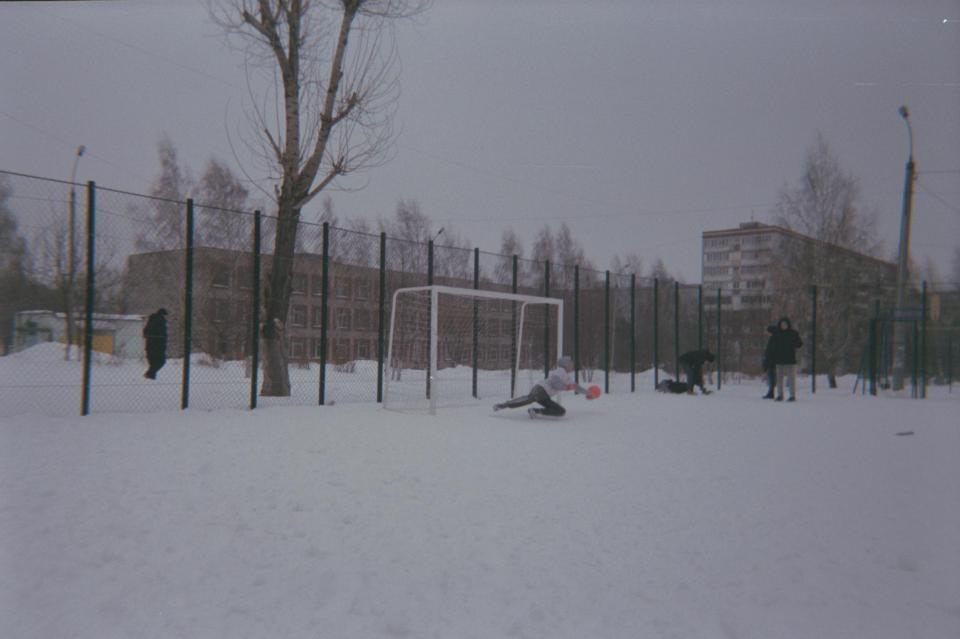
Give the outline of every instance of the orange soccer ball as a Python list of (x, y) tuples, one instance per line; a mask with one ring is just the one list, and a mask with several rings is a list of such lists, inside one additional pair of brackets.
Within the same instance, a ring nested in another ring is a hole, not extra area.
[(598, 398), (602, 392), (599, 386), (595, 385), (591, 385), (587, 390), (586, 399), (591, 400)]

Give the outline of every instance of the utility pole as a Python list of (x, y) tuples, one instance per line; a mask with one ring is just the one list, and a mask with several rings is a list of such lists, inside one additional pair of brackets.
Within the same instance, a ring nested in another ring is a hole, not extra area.
[(896, 295), (896, 305), (894, 311), (895, 340), (894, 355), (894, 389), (899, 391), (903, 388), (906, 366), (906, 340), (904, 308), (909, 284), (909, 252), (912, 206), (913, 183), (916, 175), (916, 169), (913, 154), (913, 138), (908, 109), (905, 105), (900, 107), (899, 113), (906, 124), (909, 138), (909, 154), (906, 166), (902, 208)]

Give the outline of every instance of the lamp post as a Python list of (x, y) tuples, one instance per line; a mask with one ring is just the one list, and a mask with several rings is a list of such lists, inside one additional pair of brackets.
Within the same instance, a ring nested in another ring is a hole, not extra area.
[(905, 170), (905, 180), (903, 194), (896, 295), (896, 305), (894, 310), (895, 344), (894, 390), (901, 390), (903, 386), (906, 352), (903, 310), (906, 299), (906, 290), (909, 284), (909, 253), (913, 184), (916, 170), (913, 154), (913, 136), (907, 105), (899, 107), (899, 113), (906, 124), (909, 142), (909, 154)]
[(68, 257), (66, 291), (65, 290), (66, 306), (65, 312), (66, 318), (66, 335), (65, 360), (70, 360), (70, 350), (74, 340), (73, 298), (76, 270), (75, 224), (76, 210), (76, 195), (75, 184), (76, 174), (79, 162), (85, 151), (85, 145), (80, 145), (76, 150), (70, 180), (70, 184), (68, 216)]

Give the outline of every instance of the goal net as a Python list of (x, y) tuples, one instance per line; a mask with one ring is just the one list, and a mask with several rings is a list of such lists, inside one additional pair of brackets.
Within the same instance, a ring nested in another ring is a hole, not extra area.
[(501, 401), (527, 391), (534, 382), (543, 379), (545, 368), (551, 368), (562, 353), (563, 335), (563, 301), (559, 299), (443, 286), (425, 286), (398, 289), (392, 297), (383, 400), (387, 409), (434, 412), (439, 407), (460, 406), (482, 401)]

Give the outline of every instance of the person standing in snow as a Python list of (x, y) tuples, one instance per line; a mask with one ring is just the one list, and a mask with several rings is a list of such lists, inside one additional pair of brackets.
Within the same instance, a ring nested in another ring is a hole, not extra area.
[(767, 327), (767, 331), (769, 335), (763, 356), (762, 365), (763, 371), (765, 372), (768, 386), (768, 390), (767, 394), (763, 396), (763, 399), (773, 399), (776, 386), (776, 366), (773, 360), (773, 348), (777, 325), (773, 324)]
[(145, 340), (145, 350), (149, 368), (144, 374), (144, 378), (156, 379), (157, 372), (164, 366), (166, 359), (167, 335), (167, 322), (166, 318), (167, 312), (165, 308), (161, 308), (149, 316), (142, 333)]
[(798, 332), (792, 328), (791, 320), (787, 317), (782, 317), (777, 324), (777, 329), (772, 338), (772, 354), (773, 362), (776, 366), (777, 377), (776, 382), (777, 392), (776, 401), (784, 401), (784, 385), (785, 379), (789, 389), (789, 402), (796, 401), (796, 369), (797, 363), (796, 352), (803, 344)]
[(532, 418), (538, 415), (561, 417), (565, 414), (565, 409), (551, 398), (566, 390), (572, 390), (577, 394), (583, 394), (590, 398), (587, 389), (575, 383), (570, 376), (574, 369), (574, 363), (572, 357), (564, 356), (558, 359), (556, 368), (550, 372), (546, 379), (535, 384), (527, 395), (521, 396), (493, 406), (494, 412), (507, 408), (518, 408), (534, 403), (540, 404), (541, 408), (528, 408), (528, 414)]
[(694, 387), (699, 386), (703, 395), (711, 394), (704, 386), (703, 373), (704, 363), (715, 361), (715, 356), (709, 351), (704, 349), (686, 352), (679, 357), (679, 362), (684, 373), (686, 382), (688, 387), (687, 394), (695, 394)]

